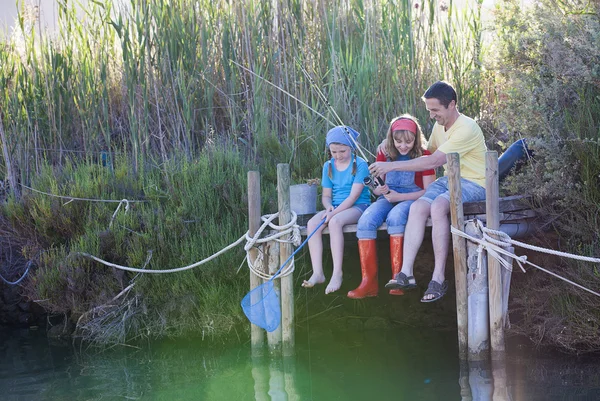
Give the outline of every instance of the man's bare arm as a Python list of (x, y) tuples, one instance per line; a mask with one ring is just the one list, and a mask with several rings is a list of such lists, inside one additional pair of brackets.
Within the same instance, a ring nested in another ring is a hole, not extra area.
[(445, 164), (446, 162), (446, 154), (438, 150), (436, 150), (431, 156), (424, 156), (405, 161), (385, 162), (377, 162), (370, 165), (369, 170), (372, 175), (377, 176), (385, 175), (391, 171), (422, 171), (434, 169)]

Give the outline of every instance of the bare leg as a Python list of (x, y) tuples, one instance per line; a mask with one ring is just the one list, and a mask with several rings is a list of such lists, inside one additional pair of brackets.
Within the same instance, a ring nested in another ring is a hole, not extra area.
[(432, 279), (442, 284), (445, 279), (445, 268), (449, 246), (450, 234), (450, 222), (448, 218), (449, 212), (449, 202), (444, 198), (437, 198), (432, 204), (431, 214), (432, 218), (432, 239), (435, 261), (435, 266)]
[[(441, 284), (445, 281), (445, 268), (449, 246), (450, 234), (450, 222), (448, 218), (449, 210), (449, 203), (445, 198), (437, 197), (431, 205), (432, 229), (432, 239), (435, 261), (435, 265), (432, 279)], [(423, 299), (432, 299), (434, 295), (426, 295)]]
[[(325, 283), (325, 277), (323, 272), (322, 259), (323, 248), (322, 235), (322, 231), (325, 227), (324, 225), (309, 239), (308, 244), (313, 272), (311, 276), (308, 280), (304, 280), (301, 287), (310, 288), (317, 284)], [(307, 232), (312, 233), (321, 221), (325, 211), (321, 211), (311, 218), (307, 224)]]
[(329, 225), (331, 249), (333, 262), (333, 271), (331, 279), (325, 291), (326, 295), (327, 294), (337, 291), (341, 287), (343, 276), (342, 266), (343, 262), (344, 241), (343, 228), (345, 225), (357, 223), (362, 213), (361, 211), (355, 208), (351, 208), (341, 212), (333, 217), (328, 224)]
[(411, 206), (407, 224), (406, 225), (404, 244), (404, 257), (401, 271), (407, 276), (413, 276), (414, 264), (419, 249), (423, 241), (426, 223), (431, 211), (431, 206), (426, 200), (416, 200)]

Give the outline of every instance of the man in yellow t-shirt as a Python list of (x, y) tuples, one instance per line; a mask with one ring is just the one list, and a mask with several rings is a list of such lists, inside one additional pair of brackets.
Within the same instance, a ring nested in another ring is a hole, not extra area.
[[(432, 119), (436, 120), (428, 144), (431, 155), (404, 161), (373, 163), (369, 168), (372, 175), (382, 176), (391, 171), (422, 171), (439, 167), (446, 164), (446, 153), (459, 153), (463, 203), (485, 199), (485, 154), (487, 150), (483, 134), (476, 122), (458, 111), (456, 91), (451, 85), (443, 81), (437, 81), (424, 93), (423, 99)], [(402, 269), (386, 286), (386, 288), (412, 289), (416, 287), (416, 282), (413, 276), (414, 261), (423, 240), (427, 218), (431, 216), (432, 226), (432, 240), (434, 251), (435, 264), (432, 279), (421, 301), (426, 302), (437, 301), (445, 295), (449, 284), (445, 279), (445, 268), (450, 238), (450, 223), (448, 217), (450, 209), (450, 201), (447, 176), (438, 179), (428, 187), (424, 195), (411, 205), (408, 221), (406, 225)]]

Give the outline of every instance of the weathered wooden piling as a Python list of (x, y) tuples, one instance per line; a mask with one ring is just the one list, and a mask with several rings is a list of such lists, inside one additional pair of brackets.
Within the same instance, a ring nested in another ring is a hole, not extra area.
[[(283, 350), (283, 355), (291, 357), (294, 353), (294, 306), (293, 273), (273, 280), (273, 288), (281, 304), (281, 324), (274, 330), (267, 333), (267, 341), (271, 355), (279, 355)], [(249, 250), (250, 263), (258, 270), (274, 275), (288, 258), (293, 254), (292, 244), (288, 242), (267, 241), (261, 248), (262, 264), (256, 262), (259, 250), (255, 247)], [(260, 177), (258, 172), (251, 170), (248, 174), (248, 194), (249, 232), (250, 236), (254, 236), (262, 224), (261, 213)], [(278, 174), (278, 197), (279, 215), (278, 225), (283, 226), (289, 223), (292, 215), (290, 205), (290, 173), (288, 164), (279, 164), (277, 168)], [(261, 355), (265, 337), (263, 329), (251, 323), (251, 342), (253, 355)], [(263, 279), (250, 272), (250, 286), (251, 290), (264, 283)], [(252, 301), (253, 308), (262, 307), (261, 298), (268, 294), (252, 293)], [(292, 259), (283, 270), (294, 264)]]
[[(482, 361), (489, 359), (489, 318), (487, 260), (486, 251), (478, 252), (479, 245), (471, 241), (467, 241), (467, 266), (468, 272), (467, 276), (468, 298), (468, 345), (469, 353), (468, 357), (469, 361)], [(472, 237), (478, 238), (482, 238), (483, 234), (481, 230), (474, 220), (468, 220), (465, 225), (465, 233)]]
[[(489, 295), (490, 327), (490, 332), (492, 356), (493, 359), (505, 351), (504, 332), (502, 313), (502, 278), (501, 271), (502, 267), (499, 261), (494, 258), (490, 257), (488, 261)], [(498, 156), (496, 151), (488, 151), (486, 154), (486, 225), (488, 229), (496, 230), (500, 227), (498, 164)]]
[[(458, 339), (459, 347), (459, 358), (466, 361), (468, 357), (468, 326), (467, 303), (467, 280), (466, 276), (467, 272), (466, 259), (466, 241), (463, 237), (453, 234), (452, 237), (454, 262), (456, 294), (457, 316)], [(453, 227), (461, 231), (464, 231), (464, 221), (462, 197), (462, 193), (460, 179), (460, 170), (459, 157), (458, 153), (447, 153), (448, 175), (448, 181), (450, 197), (450, 205), (451, 223)]]
[[(294, 301), (293, 272), (288, 275), (281, 278), (281, 310), (282, 314), (281, 319), (283, 350), (284, 356), (291, 356), (294, 352)], [(278, 183), (277, 187), (278, 193), (279, 225), (285, 225), (291, 221), (290, 192), (290, 170), (288, 164), (277, 164), (277, 177)], [(291, 243), (280, 243), (280, 250), (279, 267), (288, 259), (293, 252)], [(290, 265), (295, 262), (291, 259)]]
[[(260, 182), (260, 176), (258, 171), (249, 171), (247, 175), (248, 181), (248, 206), (249, 234), (252, 238), (261, 226), (261, 205)], [(264, 330), (258, 326), (251, 324), (251, 342), (252, 352), (255, 356), (260, 354), (264, 345)], [(263, 280), (250, 271), (250, 291), (263, 283)], [(256, 261), (258, 254), (257, 248), (252, 248), (249, 252), (249, 257), (252, 264)]]
[[(510, 269), (501, 268), (502, 288), (502, 324), (504, 329), (510, 329), (510, 324), (508, 314), (508, 304), (510, 291), (510, 287), (512, 272), (512, 266), (514, 261), (513, 257), (503, 256), (504, 260), (510, 265)], [(514, 254), (514, 247), (505, 248), (509, 253)]]

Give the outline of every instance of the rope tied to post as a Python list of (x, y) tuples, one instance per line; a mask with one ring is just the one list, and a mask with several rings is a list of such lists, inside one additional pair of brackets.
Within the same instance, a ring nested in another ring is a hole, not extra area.
[[(249, 232), (245, 234), (247, 242), (244, 248), (247, 253), (246, 260), (250, 271), (255, 275), (265, 280), (270, 280), (273, 276), (267, 272), (264, 272), (258, 267), (264, 263), (264, 257), (265, 253), (263, 249), (265, 243), (272, 241), (283, 243), (291, 243), (296, 247), (300, 245), (301, 241), (300, 227), (296, 224), (297, 220), (297, 214), (291, 210), (291, 219), (289, 223), (280, 226), (273, 223), (273, 220), (279, 216), (279, 213), (269, 214), (261, 216), (262, 224), (253, 237), (250, 237)], [(294, 272), (295, 264), (293, 259), (290, 264), (279, 273), (276, 277), (284, 277)], [(258, 248), (258, 254), (255, 260), (252, 262), (249, 252), (253, 247)], [(277, 232), (262, 238), (259, 237), (267, 227)], [(288, 235), (288, 238), (282, 238)]]
[[(284, 225), (280, 226), (271, 222), (278, 216), (278, 213), (262, 216), (263, 223), (254, 236), (250, 237), (248, 232), (232, 243), (214, 254), (202, 260), (186, 266), (175, 268), (155, 270), (150, 270), (121, 265), (109, 262), (90, 254), (83, 252), (76, 252), (70, 256), (82, 256), (93, 260), (109, 267), (132, 272), (149, 274), (156, 274), (173, 273), (188, 270), (206, 263), (238, 245), (246, 239), (247, 242), (244, 248), (247, 254), (245, 258), (251, 271), (255, 274), (262, 278), (270, 279), (272, 276), (255, 268), (256, 261), (251, 262), (249, 254), (249, 250), (256, 246), (256, 244), (262, 244), (269, 241), (275, 241), (283, 243), (291, 243), (297, 246), (300, 242), (301, 237), (299, 227), (296, 223), (297, 219), (297, 215), (292, 211), (291, 221)], [(276, 276), (281, 277), (291, 274), (295, 268), (293, 260), (288, 267)], [(278, 231), (278, 232), (260, 239), (262, 232), (268, 227)], [(127, 201), (123, 200), (120, 204), (125, 204), (127, 209)], [(288, 239), (283, 237), (289, 234)]]
[[(507, 234), (501, 231), (490, 229), (484, 226), (481, 220), (475, 219), (476, 223), (483, 234), (483, 238), (477, 238), (451, 226), (451, 233), (460, 236), (478, 244), (478, 269), (481, 269), (482, 263), (482, 251), (485, 249), (491, 257), (495, 258), (504, 268), (512, 272), (512, 264), (501, 255), (514, 259), (525, 274), (526, 271), (522, 264), (528, 264), (544, 272), (562, 280), (581, 289), (600, 297), (600, 293), (596, 292), (570, 280), (528, 261), (526, 255), (518, 256), (506, 249), (515, 246), (540, 252), (574, 259), (594, 263), (600, 263), (600, 258), (587, 257), (530, 245), (519, 241), (514, 240)], [(496, 235), (498, 238), (491, 237)]]

